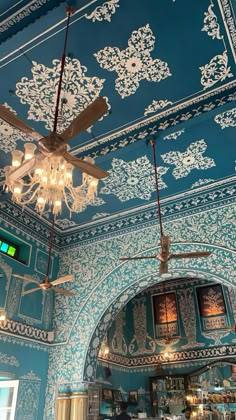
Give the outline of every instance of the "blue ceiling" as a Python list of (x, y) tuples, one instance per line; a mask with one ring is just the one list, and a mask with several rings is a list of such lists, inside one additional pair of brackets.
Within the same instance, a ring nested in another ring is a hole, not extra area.
[[(155, 200), (152, 151), (148, 141), (153, 135), (156, 140), (157, 163), (161, 190), (161, 199), (216, 182), (235, 174), (236, 79), (235, 58), (236, 34), (233, 8), (230, 1), (215, 0), (202, 2), (191, 2), (191, 7), (188, 0), (150, 0), (146, 2), (139, 0), (119, 0), (95, 1), (71, 1), (76, 8), (71, 20), (68, 43), (66, 67), (63, 82), (63, 93), (68, 100), (63, 109), (62, 130), (84, 108), (99, 95), (106, 97), (110, 108), (109, 114), (92, 126), (92, 132), (84, 132), (70, 142), (71, 151), (80, 157), (91, 156), (95, 158), (96, 164), (110, 173), (109, 177), (100, 182), (97, 199), (81, 213), (73, 214), (71, 220), (66, 207), (58, 220), (57, 227), (65, 231), (87, 223), (145, 205)], [(0, 62), (1, 102), (7, 104), (24, 120), (42, 134), (46, 136), (52, 124), (58, 75), (58, 64), (61, 57), (64, 37), (66, 2), (51, 0), (25, 1), (3, 0), (0, 6), (0, 42)], [(23, 149), (23, 143), (30, 140), (0, 120), (0, 164), (2, 168), (11, 162), (11, 152), (15, 147)], [(78, 171), (75, 176), (75, 183), (80, 182), (80, 175)]]

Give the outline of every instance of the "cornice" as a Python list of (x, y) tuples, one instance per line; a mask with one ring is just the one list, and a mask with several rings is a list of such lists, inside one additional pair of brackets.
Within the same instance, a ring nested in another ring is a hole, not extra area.
[(162, 365), (169, 364), (167, 365), (175, 364), (181, 362), (185, 362), (203, 360), (227, 358), (234, 357), (235, 359), (236, 353), (236, 345), (225, 345), (218, 347), (213, 347), (188, 350), (180, 351), (175, 352), (171, 353), (170, 360), (166, 361), (164, 353), (155, 354), (146, 356), (135, 357), (129, 358), (111, 353), (110, 352), (109, 357), (103, 358), (98, 358), (98, 360), (103, 361), (108, 361), (115, 364), (125, 367), (132, 368), (164, 364)]
[(0, 333), (5, 333), (10, 334), (16, 338), (25, 338), (34, 342), (40, 342), (38, 343), (48, 344), (52, 343), (53, 339), (53, 333), (52, 331), (48, 331), (41, 329), (25, 324), (23, 324), (13, 320), (8, 319), (5, 321), (1, 321), (0, 324)]

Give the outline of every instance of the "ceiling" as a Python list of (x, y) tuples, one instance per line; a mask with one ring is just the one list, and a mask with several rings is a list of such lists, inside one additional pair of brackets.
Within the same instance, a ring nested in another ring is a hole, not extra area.
[[(83, 211), (70, 217), (68, 210), (64, 207), (56, 227), (65, 232), (88, 223), (105, 219), (147, 205), (155, 200), (155, 189), (152, 152), (149, 141), (153, 136), (156, 140), (157, 165), (162, 199), (204, 186), (209, 186), (218, 181), (235, 175), (236, 78), (235, 61), (236, 36), (233, 6), (230, 1), (213, 0), (191, 3), (187, 0), (150, 0), (146, 2), (136, 0), (80, 1), (70, 2), (75, 8), (69, 31), (66, 66), (63, 81), (62, 92), (67, 101), (63, 106), (62, 128), (67, 126), (87, 105), (100, 95), (106, 97), (111, 111), (94, 125), (91, 131), (85, 131), (70, 142), (71, 152), (81, 157), (94, 156), (97, 165), (110, 173), (109, 177), (100, 182), (97, 199)], [(0, 6), (1, 30), (0, 60), (1, 102), (8, 105), (21, 118), (44, 136), (52, 126), (58, 75), (58, 64), (62, 54), (66, 16), (66, 2), (54, 0), (2, 0)], [(23, 149), (24, 142), (32, 140), (0, 120), (0, 168), (10, 163), (12, 149)], [(75, 169), (75, 183), (80, 182), (80, 173)], [(0, 174), (3, 180), (3, 169)]]

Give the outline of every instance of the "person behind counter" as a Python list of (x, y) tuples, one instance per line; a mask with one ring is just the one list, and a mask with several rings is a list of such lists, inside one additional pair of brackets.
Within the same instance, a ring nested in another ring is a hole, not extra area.
[(131, 420), (131, 417), (126, 413), (127, 407), (127, 403), (123, 402), (122, 402), (120, 406), (121, 410), (121, 413), (113, 418), (115, 419), (113, 420)]

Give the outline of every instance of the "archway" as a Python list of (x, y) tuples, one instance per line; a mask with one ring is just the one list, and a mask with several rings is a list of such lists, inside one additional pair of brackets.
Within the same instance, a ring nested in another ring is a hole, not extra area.
[[(216, 281), (235, 286), (235, 271), (233, 265), (236, 252), (226, 248), (214, 245), (197, 243), (176, 243), (172, 245), (172, 252), (179, 252), (208, 250), (212, 251), (211, 257), (200, 259), (172, 260), (169, 266), (169, 275), (159, 276), (157, 261), (149, 260), (134, 261), (120, 264), (101, 280), (96, 286), (74, 321), (69, 338), (65, 344), (55, 346), (51, 353), (48, 380), (46, 419), (53, 419), (53, 409), (51, 405), (56, 383), (72, 383), (80, 390), (84, 382), (93, 382), (95, 377), (97, 355), (99, 350), (100, 344), (106, 331), (121, 308), (134, 296), (149, 286), (165, 279), (191, 277), (203, 278), (209, 281)], [(144, 255), (151, 251), (155, 253), (158, 249), (155, 247), (139, 255)]]

